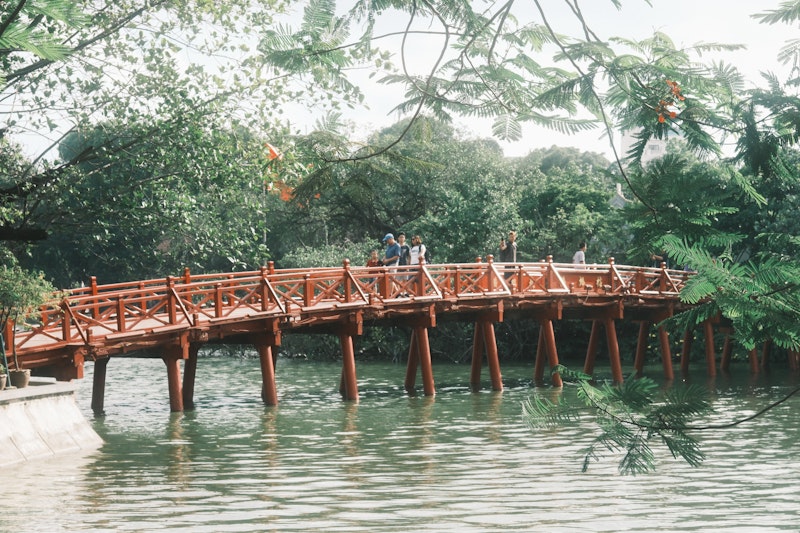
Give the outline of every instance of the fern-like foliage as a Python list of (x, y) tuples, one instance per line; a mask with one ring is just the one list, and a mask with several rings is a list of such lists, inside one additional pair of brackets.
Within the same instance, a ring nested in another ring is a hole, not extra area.
[[(61, 42), (62, 32), (75, 30), (87, 22), (87, 18), (75, 2), (63, 0), (43, 0), (35, 2), (9, 1), (0, 7), (0, 59), (14, 52), (26, 52), (34, 54), (40, 58), (53, 61), (65, 58), (72, 50)], [(0, 70), (0, 88), (5, 84), (5, 74)]]
[(691, 434), (691, 423), (711, 411), (706, 390), (695, 386), (674, 388), (662, 394), (655, 382), (647, 378), (630, 379), (619, 385), (604, 384), (594, 385), (588, 375), (573, 372), (562, 366), (555, 369), (566, 380), (577, 385), (577, 397), (585, 405), (583, 409), (570, 405), (562, 399), (556, 402), (536, 397), (523, 403), (523, 417), (530, 428), (553, 427), (576, 422), (584, 416), (593, 416), (600, 432), (584, 450), (583, 471), (587, 470), (592, 462), (601, 460), (605, 453), (623, 454), (618, 467), (621, 474), (634, 475), (652, 472), (655, 468), (654, 446), (660, 444), (666, 447), (672, 456), (696, 467), (702, 463), (704, 456), (698, 442)]
[(736, 340), (749, 350), (767, 341), (788, 349), (798, 349), (800, 342), (800, 267), (796, 261), (779, 256), (767, 255), (759, 260), (740, 263), (723, 256), (714, 256), (700, 243), (690, 244), (673, 237), (668, 237), (663, 240), (664, 247), (671, 256), (696, 268), (697, 274), (690, 279), (680, 296), (687, 303), (702, 305), (690, 311), (677, 316), (672, 320), (684, 328), (690, 328), (715, 315), (723, 316), (732, 323)]

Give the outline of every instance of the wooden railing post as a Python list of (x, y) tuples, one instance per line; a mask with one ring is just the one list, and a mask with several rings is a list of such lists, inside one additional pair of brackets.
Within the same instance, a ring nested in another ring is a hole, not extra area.
[(346, 258), (343, 261), (343, 289), (344, 295), (343, 295), (345, 302), (351, 302), (352, 283), (349, 275), (350, 265), (350, 260)]
[[(146, 301), (143, 297), (140, 304), (140, 308), (143, 313), (147, 311), (147, 303)], [(144, 290), (145, 286), (144, 282), (139, 282), (138, 287), (140, 296), (144, 296)]]
[(424, 285), (425, 277), (425, 261), (424, 257), (419, 257), (419, 266), (415, 278), (415, 296), (425, 296), (425, 283)]
[(118, 332), (126, 332), (125, 307), (124, 299), (121, 296), (117, 298), (117, 307), (116, 311), (117, 315), (117, 324)]
[(311, 276), (308, 274), (304, 274), (304, 305), (309, 308), (313, 302), (313, 284), (311, 280)]
[(260, 285), (261, 311), (266, 311), (269, 309), (270, 293), (268, 289), (267, 268), (262, 266), (260, 269), (261, 278)]
[(174, 293), (174, 280), (171, 276), (167, 276), (166, 280), (167, 290), (167, 310), (169, 318), (169, 323), (174, 325), (177, 321), (177, 304)]
[(215, 317), (220, 319), (223, 315), (223, 309), (224, 303), (223, 298), (222, 283), (216, 283), (214, 287), (215, 291), (214, 295)]
[(555, 276), (553, 261), (552, 255), (547, 255), (546, 258), (547, 268), (545, 278), (545, 289), (549, 291), (556, 284), (554, 280)]
[(380, 293), (382, 299), (389, 299), (391, 296), (391, 281), (389, 277), (389, 271), (385, 268), (381, 268), (381, 276), (379, 285)]
[(98, 319), (100, 315), (96, 297), (98, 294), (98, 286), (96, 276), (90, 276), (90, 285), (91, 295), (94, 297), (93, 300), (94, 305), (92, 307), (92, 316), (94, 319)]
[(492, 275), (493, 273), (493, 264), (494, 260), (492, 255), (487, 256), (487, 261), (485, 269), (486, 274), (485, 276), (486, 282), (485, 289), (490, 292), (494, 290), (494, 280)]

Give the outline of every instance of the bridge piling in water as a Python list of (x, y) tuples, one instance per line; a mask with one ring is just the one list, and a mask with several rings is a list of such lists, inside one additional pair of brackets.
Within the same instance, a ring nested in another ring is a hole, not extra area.
[(480, 381), (484, 352), (485, 354), (491, 382), (492, 390), (497, 391), (503, 391), (502, 376), (499, 361), (499, 355), (496, 342), (496, 337), (494, 328), (494, 324), (491, 318), (482, 318), (475, 323), (474, 329), (470, 381), (470, 386), (473, 391), (480, 390)]
[(672, 363), (672, 357), (670, 348), (670, 344), (668, 332), (664, 326), (661, 324), (658, 328), (658, 333), (660, 344), (662, 360), (662, 365), (665, 379), (670, 380), (674, 380), (674, 375)]
[(588, 375), (593, 375), (597, 350), (598, 346), (600, 325), (598, 320), (593, 320), (590, 335), (584, 366), (583, 372)]
[(404, 385), (405, 390), (410, 393), (414, 392), (417, 370), (419, 368), (422, 376), (423, 384), (423, 392), (425, 396), (435, 396), (435, 384), (432, 365), (428, 332), (428, 328), (424, 326), (413, 326), (410, 339), (406, 375)]
[(273, 347), (270, 343), (257, 343), (255, 346), (259, 356), (262, 379), (262, 386), (261, 397), (263, 402), (269, 406), (278, 406), (277, 389), (275, 379), (275, 365)]
[(345, 400), (357, 402), (359, 401), (353, 340), (352, 334), (344, 333), (340, 333), (339, 336), (343, 359), (343, 365), (340, 386), (340, 392)]
[(107, 367), (110, 357), (105, 357), (94, 360), (93, 377), (93, 382), (91, 402), (91, 409), (96, 414), (102, 413), (104, 409), (104, 399), (106, 380)]
[(615, 323), (612, 318), (606, 318), (604, 321), (604, 325), (606, 332), (607, 343), (612, 374), (612, 378), (613, 382), (618, 384), (623, 382), (623, 375), (619, 347), (616, 332)]
[(639, 327), (634, 363), (635, 376), (640, 378), (643, 374), (644, 366), (647, 346), (647, 342), (649, 331), (651, 324), (649, 321), (641, 321)]
[[(540, 326), (543, 333), (545, 351), (551, 371), (558, 366), (559, 362), (553, 324), (551, 319), (545, 319), (540, 321)], [(554, 387), (563, 387), (562, 379), (559, 373), (555, 372), (552, 375), (552, 383)], [(538, 372), (535, 376), (536, 381), (543, 381), (543, 365), (537, 365)]]

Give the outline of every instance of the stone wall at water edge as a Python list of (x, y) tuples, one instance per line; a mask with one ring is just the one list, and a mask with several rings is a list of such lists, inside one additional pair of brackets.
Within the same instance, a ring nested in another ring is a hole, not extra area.
[(81, 453), (99, 447), (103, 441), (91, 427), (77, 406), (75, 399), (76, 386), (72, 383), (58, 382), (48, 378), (39, 378), (33, 377), (29, 386), (19, 389), (8, 389), (0, 391), (0, 466), (42, 458), (64, 453)]

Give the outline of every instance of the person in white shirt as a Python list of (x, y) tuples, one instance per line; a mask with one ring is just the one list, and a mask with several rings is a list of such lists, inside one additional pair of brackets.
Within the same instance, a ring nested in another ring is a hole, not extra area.
[(413, 235), (411, 241), (412, 245), (410, 251), (410, 265), (416, 265), (420, 263), (420, 259), (424, 258), (426, 249), (425, 245), (423, 244), (419, 235)]
[(586, 264), (585, 257), (585, 251), (587, 246), (585, 241), (580, 243), (579, 249), (574, 253), (572, 263), (575, 264)]

